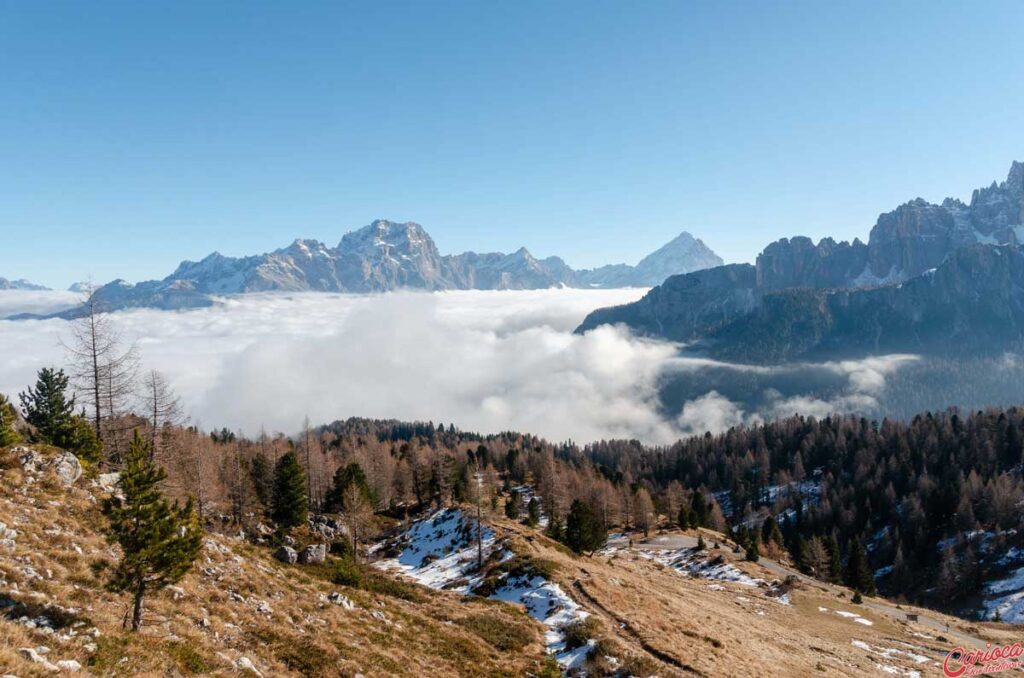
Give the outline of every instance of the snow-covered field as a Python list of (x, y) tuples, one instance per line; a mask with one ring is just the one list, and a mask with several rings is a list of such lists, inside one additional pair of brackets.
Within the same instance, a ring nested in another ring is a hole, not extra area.
[[(457, 509), (443, 509), (424, 519), (414, 522), (398, 539), (399, 551), (396, 556), (379, 560), (374, 564), (379, 568), (404, 574), (429, 587), (467, 594), (482, 582), (482, 577), (476, 573), (478, 550), (476, 539), (476, 521)], [(528, 614), (547, 627), (545, 639), (547, 648), (564, 670), (581, 665), (594, 642), (567, 651), (563, 627), (581, 620), (589, 614), (570, 598), (558, 584), (536, 575), (530, 577), (506, 578), (490, 597), (507, 602), (523, 605)], [(490, 528), (484, 527), (482, 534), (483, 557), (486, 562), (495, 552), (499, 563), (513, 557)], [(371, 554), (387, 550), (389, 545), (382, 542), (371, 548)]]

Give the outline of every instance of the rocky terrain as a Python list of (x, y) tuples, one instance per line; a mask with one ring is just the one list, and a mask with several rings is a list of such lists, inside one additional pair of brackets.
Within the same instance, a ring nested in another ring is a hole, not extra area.
[(582, 332), (602, 324), (622, 323), (643, 334), (694, 343), (693, 348), (717, 357), (765, 363), (806, 358), (840, 358), (883, 352), (913, 352), (938, 355), (990, 353), (1024, 337), (1024, 282), (1020, 247), (1024, 233), (1024, 164), (1014, 161), (1006, 181), (975, 192), (969, 206), (949, 198), (939, 206), (917, 199), (879, 217), (867, 243), (839, 243), (827, 238), (816, 244), (804, 237), (780, 240), (765, 248), (754, 265), (731, 265), (671, 277), (634, 304), (594, 311), (579, 327)]
[[(172, 310), (212, 305), (214, 296), (269, 291), (311, 291), (369, 293), (400, 289), (442, 290), (455, 289), (503, 290), (560, 287), (646, 287), (663, 281), (667, 276), (722, 264), (721, 259), (699, 240), (685, 232), (634, 266), (623, 264), (576, 272), (557, 256), (538, 260), (524, 247), (510, 254), (468, 252), (455, 255), (441, 255), (429, 234), (418, 224), (380, 220), (344, 236), (336, 248), (314, 240), (295, 240), (290, 246), (266, 254), (237, 258), (214, 253), (197, 262), (185, 261), (167, 278), (133, 284), (118, 279), (95, 290), (96, 298), (109, 311), (137, 306)], [(74, 315), (74, 310), (61, 315)]]

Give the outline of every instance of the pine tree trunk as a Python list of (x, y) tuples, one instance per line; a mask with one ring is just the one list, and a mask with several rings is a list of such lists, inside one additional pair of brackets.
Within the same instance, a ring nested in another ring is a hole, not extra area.
[(134, 601), (132, 619), (132, 631), (137, 632), (140, 630), (142, 622), (143, 606), (143, 599), (145, 590), (145, 586), (144, 582), (140, 582), (135, 594)]

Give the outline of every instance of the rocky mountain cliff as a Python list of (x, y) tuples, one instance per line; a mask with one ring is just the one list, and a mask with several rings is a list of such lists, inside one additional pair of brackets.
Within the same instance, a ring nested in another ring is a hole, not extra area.
[(184, 261), (171, 275), (161, 280), (131, 284), (118, 279), (95, 291), (104, 307), (113, 310), (132, 307), (171, 309), (209, 306), (213, 295), (271, 291), (312, 291), (369, 293), (408, 288), (426, 290), (475, 289), (485, 290), (540, 289), (555, 287), (603, 287), (652, 286), (670, 275), (722, 264), (720, 259), (702, 242), (685, 232), (634, 266), (623, 264), (576, 272), (559, 257), (537, 259), (524, 247), (510, 254), (469, 252), (442, 256), (429, 234), (418, 224), (378, 220), (367, 226), (344, 236), (335, 248), (315, 240), (295, 240), (290, 246), (266, 254), (237, 258), (215, 252), (198, 262)]
[(755, 263), (727, 266), (671, 277), (634, 304), (592, 312), (577, 331), (584, 331), (601, 324), (623, 323), (640, 333), (691, 343), (715, 356), (763, 362), (811, 357), (838, 357), (877, 352), (906, 351), (947, 354), (968, 351), (1002, 350), (1006, 342), (1024, 338), (1024, 255), (1019, 247), (1024, 240), (1024, 163), (1013, 162), (1006, 182), (975, 191), (969, 206), (951, 198), (936, 206), (919, 198), (880, 216), (867, 242), (839, 243), (828, 237), (815, 244), (806, 236), (779, 240), (766, 247)]

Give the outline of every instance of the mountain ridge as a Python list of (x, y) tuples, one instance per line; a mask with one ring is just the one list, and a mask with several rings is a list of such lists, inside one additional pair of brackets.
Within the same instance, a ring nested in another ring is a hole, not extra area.
[[(916, 198), (880, 215), (866, 243), (856, 238), (852, 243), (823, 238), (816, 243), (804, 236), (780, 239), (766, 246), (753, 264), (734, 264), (670, 277), (635, 303), (593, 311), (576, 330), (581, 333), (602, 324), (624, 324), (640, 334), (685, 342), (716, 357), (764, 362), (809, 358), (848, 357), (882, 349), (950, 354), (964, 349), (956, 346), (953, 337), (959, 337), (980, 351), (998, 350), (1001, 342), (1024, 338), (1024, 275), (1018, 268), (1024, 261), (1024, 164), (1014, 161), (1005, 181), (974, 191), (969, 205), (949, 197), (938, 205)], [(979, 334), (964, 331), (968, 317)], [(977, 309), (987, 309), (989, 316), (979, 316)], [(928, 325), (920, 320), (931, 312)], [(1007, 324), (989, 322), (993, 317)]]
[(0, 290), (44, 291), (50, 291), (50, 288), (43, 285), (37, 284), (25, 279), (18, 279), (10, 280), (6, 278), (0, 277)]
[[(634, 266), (620, 264), (610, 267), (576, 271), (557, 256), (538, 259), (524, 247), (514, 252), (442, 254), (424, 227), (414, 222), (400, 223), (379, 219), (362, 228), (344, 235), (335, 248), (313, 239), (297, 239), (288, 246), (260, 255), (230, 257), (214, 252), (198, 261), (184, 260), (167, 278), (131, 284), (119, 278), (95, 290), (96, 299), (107, 311), (143, 306), (170, 310), (210, 306), (214, 295), (275, 291), (307, 291), (373, 293), (399, 289), (446, 290), (471, 290), (542, 289), (554, 287), (606, 288), (655, 285), (666, 272), (688, 272), (710, 265), (718, 265), (723, 261), (700, 240), (684, 232)], [(75, 309), (57, 315), (73, 317)]]

